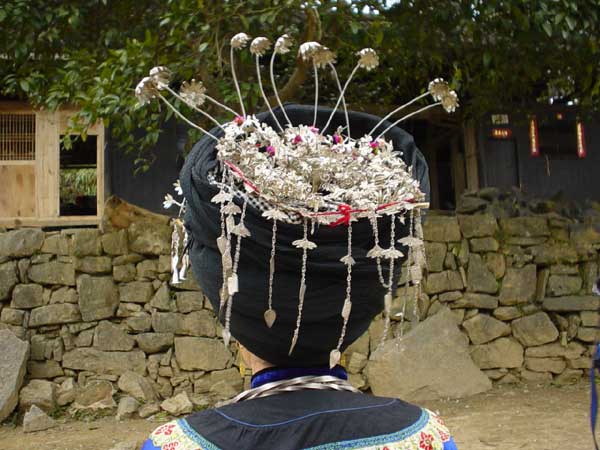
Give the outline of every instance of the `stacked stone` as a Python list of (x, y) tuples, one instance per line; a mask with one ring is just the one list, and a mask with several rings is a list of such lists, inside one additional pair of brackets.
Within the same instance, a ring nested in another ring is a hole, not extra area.
[(590, 344), (594, 341), (599, 299), (591, 294), (592, 284), (598, 275), (600, 236), (597, 225), (576, 223), (554, 214), (497, 219), (487, 212), (471, 215), (430, 215), (424, 227), (429, 272), (425, 285), (426, 297), (419, 303), (421, 316), (433, 315), (444, 306), (451, 308), (469, 339), (472, 360), (493, 380), (500, 383), (514, 383), (522, 381), (571, 383), (579, 379), (590, 365)]
[(0, 330), (6, 329), (31, 345), (24, 387), (20, 391), (19, 409), (25, 411), (35, 406), (46, 412), (62, 406), (72, 410), (114, 408), (119, 398), (117, 416), (121, 418), (137, 413), (148, 416), (163, 410), (176, 415), (188, 413), (194, 408), (204, 408), (241, 391), (243, 381), (234, 365), (234, 347), (226, 348), (218, 336), (219, 327), (210, 306), (192, 279), (175, 286), (170, 285), (170, 228), (167, 224), (133, 223), (129, 228), (101, 234), (98, 229), (67, 229), (57, 232), (44, 232), (38, 229), (23, 229), (0, 233)]

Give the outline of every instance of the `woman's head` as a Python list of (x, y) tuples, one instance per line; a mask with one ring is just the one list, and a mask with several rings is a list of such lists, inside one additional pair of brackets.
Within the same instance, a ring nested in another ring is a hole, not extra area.
[[(328, 363), (331, 350), (337, 347), (343, 323), (341, 312), (348, 293), (347, 266), (339, 261), (348, 253), (348, 227), (343, 224), (337, 227), (317, 226), (307, 237), (318, 246), (307, 253), (305, 276), (306, 292), (302, 292), (302, 251), (292, 243), (303, 236), (303, 224), (278, 222), (272, 291), (272, 307), (278, 315), (271, 328), (266, 325), (264, 314), (268, 307), (273, 222), (264, 218), (261, 203), (247, 202), (244, 223), (252, 235), (241, 240), (237, 273), (239, 288), (233, 299), (230, 324), (231, 334), (249, 351), (261, 359), (280, 366), (314, 366)], [(188, 205), (185, 218), (186, 226), (192, 237), (190, 256), (194, 275), (222, 321), (225, 317), (224, 311), (220, 311), (220, 290), (223, 282), (222, 257), (216, 242), (221, 233), (220, 206), (210, 201), (219, 190), (211, 179), (218, 166), (214, 142), (205, 138), (196, 145), (187, 159), (181, 175), (181, 182)], [(380, 281), (380, 273), (387, 280), (389, 270), (386, 261), (380, 266), (366, 254), (374, 245), (373, 228), (367, 218), (352, 223), (352, 274), (350, 290), (352, 305), (341, 350), (360, 337), (368, 328), (373, 318), (382, 311), (386, 290)], [(395, 127), (386, 137), (392, 141), (397, 152), (421, 179), (421, 188), (428, 192), (427, 168), (410, 135)], [(377, 117), (359, 113), (350, 113), (353, 137), (366, 133), (379, 121)], [(293, 123), (312, 123), (313, 108), (293, 105), (285, 108)], [(378, 221), (379, 241), (384, 248), (391, 245), (390, 218), (385, 216)], [(334, 129), (345, 121), (342, 112), (335, 114), (330, 128)], [(290, 355), (290, 345), (298, 322), (300, 327), (297, 343)], [(331, 110), (321, 109), (317, 117), (317, 123), (325, 122)], [(396, 236), (401, 237), (409, 233), (403, 224), (396, 223)], [(395, 285), (402, 260), (396, 260), (393, 281)], [(231, 255), (238, 253), (236, 239), (232, 239)], [(270, 125), (270, 116), (264, 115), (258, 118)], [(242, 208), (242, 199), (234, 198), (233, 202)], [(300, 307), (299, 299), (303, 294), (304, 302)]]

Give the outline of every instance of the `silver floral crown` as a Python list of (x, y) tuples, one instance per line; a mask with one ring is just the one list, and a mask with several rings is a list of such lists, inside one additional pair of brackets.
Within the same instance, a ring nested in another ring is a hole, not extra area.
[[(163, 66), (155, 67), (137, 86), (135, 92), (141, 105), (158, 98), (180, 118), (215, 141), (221, 179), (213, 181), (220, 189), (211, 201), (221, 205), (221, 234), (216, 242), (222, 256), (223, 284), (220, 294), (220, 312), (225, 308), (225, 325), (223, 337), (227, 345), (230, 339), (230, 321), (233, 301), (238, 289), (238, 264), (242, 239), (251, 236), (244, 223), (247, 205), (253, 198), (262, 201), (264, 217), (272, 222), (272, 243), (269, 277), (269, 291), (264, 317), (266, 326), (271, 327), (277, 316), (272, 304), (278, 221), (293, 222), (297, 218), (302, 225), (303, 236), (292, 243), (303, 253), (296, 326), (289, 352), (293, 352), (299, 336), (306, 285), (306, 265), (308, 253), (318, 245), (309, 240), (309, 226), (314, 231), (314, 224), (347, 225), (348, 252), (340, 261), (347, 266), (347, 290), (341, 314), (343, 323), (337, 347), (330, 352), (330, 366), (338, 363), (352, 304), (351, 297), (352, 273), (352, 222), (365, 217), (372, 223), (375, 246), (366, 254), (377, 263), (380, 282), (387, 290), (384, 299), (385, 326), (382, 343), (389, 329), (394, 267), (395, 260), (405, 255), (395, 247), (397, 242), (407, 247), (408, 284), (416, 286), (414, 295), (418, 296), (425, 258), (419, 211), (429, 206), (410, 169), (393, 149), (393, 144), (382, 136), (401, 122), (426, 110), (440, 106), (450, 113), (458, 108), (458, 97), (445, 81), (438, 78), (429, 83), (427, 91), (390, 112), (365, 135), (357, 139), (351, 138), (349, 117), (344, 95), (358, 69), (373, 70), (379, 65), (379, 57), (372, 48), (357, 51), (358, 61), (345, 83), (341, 84), (335, 66), (335, 53), (317, 42), (306, 42), (299, 46), (299, 57), (312, 64), (315, 79), (314, 114), (312, 124), (292, 125), (279, 96), (273, 70), (276, 56), (291, 51), (292, 39), (286, 34), (276, 40), (269, 64), (270, 81), (283, 117), (276, 116), (263, 87), (260, 62), (272, 44), (265, 36), (252, 39), (245, 33), (238, 33), (231, 39), (230, 63), (241, 112), (236, 111), (209, 96), (201, 81), (184, 82), (178, 93), (170, 88), (171, 72)], [(235, 51), (243, 49), (250, 42), (250, 51), (255, 58), (258, 86), (274, 123), (273, 127), (246, 113), (235, 69)], [(318, 70), (330, 67), (339, 92), (338, 98), (322, 130), (316, 128), (319, 95)], [(177, 219), (173, 234), (173, 283), (184, 278), (190, 260), (185, 253), (179, 257), (181, 234), (184, 248), (188, 238), (181, 221)], [(174, 97), (215, 124), (221, 131), (220, 138), (190, 120), (167, 99), (166, 94)], [(380, 247), (378, 232), (378, 217), (391, 216), (391, 239), (389, 248)], [(392, 116), (431, 95), (433, 103), (402, 116), (376, 135), (375, 131)], [(221, 108), (234, 118), (223, 125), (202, 108), (207, 101)], [(340, 126), (330, 135), (324, 135), (340, 105), (344, 113), (345, 126)], [(396, 219), (405, 224), (407, 214), (410, 218), (409, 235), (396, 241), (395, 230)], [(185, 208), (185, 200), (178, 202), (170, 194), (165, 197), (164, 207), (179, 206), (179, 217)], [(383, 277), (382, 260), (389, 261), (389, 279)], [(242, 198), (242, 208), (233, 202), (235, 196)], [(176, 192), (181, 195), (181, 187), (176, 183)]]

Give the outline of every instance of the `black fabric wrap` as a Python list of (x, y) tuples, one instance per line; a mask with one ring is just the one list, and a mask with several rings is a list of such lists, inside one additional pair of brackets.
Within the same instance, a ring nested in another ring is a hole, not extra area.
[[(329, 361), (329, 352), (337, 346), (342, 326), (341, 312), (346, 290), (346, 266), (338, 260), (347, 253), (347, 227), (343, 225), (335, 227), (319, 225), (309, 239), (319, 246), (308, 253), (306, 277), (307, 287), (298, 342), (292, 355), (288, 355), (298, 311), (298, 294), (300, 282), (302, 251), (292, 246), (292, 241), (302, 238), (302, 226), (278, 222), (276, 264), (273, 292), (273, 307), (277, 313), (277, 319), (270, 330), (266, 325), (262, 316), (267, 308), (269, 261), (270, 257), (272, 222), (261, 217), (261, 212), (248, 204), (244, 223), (251, 232), (251, 237), (242, 239), (238, 274), (240, 291), (234, 296), (230, 328), (232, 335), (251, 352), (277, 366), (311, 366), (325, 364)], [(188, 206), (185, 216), (185, 224), (191, 236), (190, 257), (193, 272), (202, 290), (223, 323), (224, 315), (219, 313), (219, 291), (222, 285), (221, 257), (215, 242), (220, 233), (220, 206), (209, 201), (219, 190), (208, 182), (208, 174), (218, 166), (214, 140), (205, 136), (192, 148), (179, 177)], [(366, 218), (353, 223), (352, 255), (356, 261), (352, 273), (352, 309), (343, 346), (347, 347), (367, 330), (373, 318), (382, 311), (385, 291), (379, 282), (375, 260), (366, 258), (366, 252), (374, 245), (372, 227)], [(420, 181), (422, 189), (429, 199), (429, 181), (427, 165), (411, 135), (396, 126), (386, 134), (407, 164), (414, 166), (413, 176)], [(379, 117), (357, 112), (350, 112), (352, 138), (361, 138), (379, 121)], [(313, 124), (313, 107), (301, 105), (286, 105), (285, 109), (293, 124)], [(390, 219), (379, 219), (380, 245), (385, 248), (389, 246)], [(343, 112), (338, 111), (326, 133), (331, 133), (340, 125), (345, 125)], [(319, 108), (316, 127), (325, 123), (331, 110), (327, 108)], [(257, 115), (259, 119), (276, 128), (268, 112)], [(396, 225), (396, 238), (407, 235), (407, 226)], [(281, 110), (276, 109), (275, 113), (280, 123), (286, 123)], [(396, 260), (395, 283), (398, 277), (401, 260)], [(383, 275), (388, 276), (388, 263), (383, 261)], [(210, 132), (218, 137), (223, 133), (216, 127)], [(379, 127), (378, 131), (390, 126), (387, 121)], [(241, 206), (241, 198), (235, 198), (235, 203)]]

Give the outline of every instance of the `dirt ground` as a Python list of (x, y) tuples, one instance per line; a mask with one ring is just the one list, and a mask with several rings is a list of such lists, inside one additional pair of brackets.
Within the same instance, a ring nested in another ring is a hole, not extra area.
[[(424, 406), (441, 413), (456, 440), (459, 450), (576, 450), (593, 448), (589, 426), (589, 385), (582, 383), (574, 386), (560, 387), (518, 387), (502, 386), (485, 393), (465, 399), (427, 402)], [(105, 418), (91, 422), (67, 422), (52, 430), (28, 434), (23, 433), (22, 427), (0, 426), (0, 450), (109, 450), (118, 442), (141, 441), (159, 424), (145, 420), (130, 420), (120, 423), (111, 418)]]

